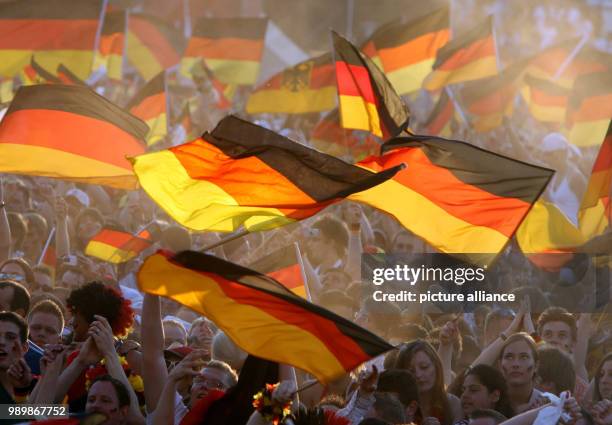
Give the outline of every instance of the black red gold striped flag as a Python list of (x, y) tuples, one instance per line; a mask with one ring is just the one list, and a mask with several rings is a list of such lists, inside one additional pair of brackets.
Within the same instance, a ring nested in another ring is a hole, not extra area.
[(188, 77), (195, 63), (203, 59), (207, 66), (220, 81), (227, 84), (254, 85), (259, 74), (260, 64), (263, 52), (265, 35), (267, 27), (267, 19), (263, 18), (201, 18), (195, 26), (181, 62), (181, 72)]
[(224, 83), (216, 77), (203, 60), (199, 60), (192, 65), (191, 72), (191, 77), (197, 85), (199, 90), (205, 93), (212, 93), (216, 100), (216, 108), (224, 110), (229, 109), (232, 105), (232, 101), (238, 85)]
[(162, 71), (144, 86), (127, 105), (126, 108), (130, 113), (144, 121), (149, 126), (149, 131), (146, 138), (148, 147), (162, 140), (168, 134), (168, 101), (166, 85), (165, 71)]
[(476, 131), (481, 132), (489, 131), (501, 125), (503, 121), (504, 117), (510, 117), (513, 112), (514, 100), (523, 81), (523, 75), (526, 69), (527, 61), (520, 61), (512, 64), (502, 71), (500, 74), (477, 81), (466, 83), (461, 92), (461, 98), (466, 106), (466, 110), (472, 115), (473, 119), (471, 124)]
[(184, 46), (184, 38), (180, 32), (159, 18), (144, 14), (128, 14), (127, 58), (130, 63), (147, 82), (162, 71), (179, 64)]
[(57, 77), (62, 84), (71, 85), (78, 85), (87, 86), (86, 82), (82, 80), (75, 74), (63, 64), (60, 64), (57, 69)]
[(153, 241), (150, 238), (151, 236), (148, 230), (144, 230), (134, 235), (130, 233), (109, 228), (104, 228), (89, 241), (85, 250), (85, 254), (115, 264), (119, 264), (130, 260), (136, 257), (144, 250), (152, 246)]
[(253, 92), (248, 99), (246, 110), (248, 114), (269, 113), (302, 114), (306, 113), (327, 111), (336, 107), (337, 99), (335, 68), (330, 54), (327, 53), (300, 63), (277, 74)]
[(123, 70), (123, 63), (126, 44), (127, 18), (127, 10), (107, 10), (105, 16), (95, 60), (94, 69), (102, 67), (106, 70), (107, 76), (111, 79), (118, 81), (122, 80)]
[(352, 195), (347, 199), (365, 203), (393, 215), (403, 226), (423, 239), (440, 251), (458, 256), (476, 264), (488, 264), (503, 249), (546, 186), (554, 171), (524, 163), (490, 152), (460, 141), (443, 139), (430, 136), (412, 136), (393, 139), (383, 145), (383, 154), (378, 157), (372, 157), (356, 164), (373, 171), (380, 171), (404, 162), (408, 166), (385, 183), (363, 192)]
[(464, 34), (454, 38), (442, 48), (438, 50), (432, 73), (423, 81), (423, 88), (431, 91), (438, 90), (445, 86), (462, 82), (475, 80), (498, 74), (495, 40), (493, 36), (492, 19), (490, 15), (483, 23), (475, 27)]
[(609, 71), (581, 75), (575, 81), (569, 100), (567, 115), (566, 126), (569, 130), (568, 141), (577, 146), (598, 146), (604, 138), (607, 132), (609, 122), (612, 117), (612, 75)]
[(423, 128), (428, 135), (440, 136), (445, 138), (449, 138), (452, 135), (451, 124), (455, 114), (455, 107), (453, 102), (446, 91), (443, 90), (437, 102), (425, 123), (423, 124)]
[(54, 84), (20, 87), (0, 125), (0, 172), (50, 177), (80, 182), (106, 185), (118, 188), (133, 189), (137, 187), (137, 182), (127, 157), (142, 154), (145, 149), (144, 140), (147, 130), (146, 124), (88, 88), (83, 86)]
[(287, 246), (280, 248), (251, 264), (249, 264), (249, 268), (256, 271), (264, 274), (276, 280), (296, 294), (304, 298), (308, 299), (307, 295), (306, 284), (300, 258), (298, 258), (298, 250), (295, 243)]
[(381, 144), (378, 139), (369, 133), (361, 132), (360, 134), (353, 130), (343, 128), (340, 124), (339, 112), (337, 108), (325, 115), (316, 125), (313, 129), (309, 137), (310, 141), (315, 148), (329, 155), (341, 158), (346, 158), (351, 162), (356, 162), (374, 154), (378, 154)]
[(165, 150), (131, 158), (134, 170), (142, 187), (152, 199), (174, 219), (183, 226), (196, 230), (231, 232), (243, 225), (250, 231), (269, 229), (312, 216), (325, 207), (353, 193), (373, 186), (389, 178), (397, 169), (390, 170), (383, 174), (375, 174), (304, 146), (271, 131), (230, 115), (220, 121), (214, 130), (191, 142)]
[(605, 207), (610, 208), (610, 191), (612, 183), (612, 117), (605, 135), (592, 169), (592, 171), (587, 188), (582, 200), (581, 209), (593, 207), (601, 201)]
[(396, 91), (401, 95), (410, 93), (420, 89), (424, 80), (431, 71), (438, 50), (448, 42), (450, 34), (449, 10), (446, 6), (417, 19), (405, 23), (395, 22), (385, 25), (376, 31), (365, 44), (362, 51), (372, 59), (384, 72)]
[(80, 78), (86, 79), (91, 71), (96, 38), (102, 17), (103, 2), (99, 0), (81, 0), (77, 2), (70, 0), (28, 0), (27, 2), (19, 1), (0, 2), (0, 58), (0, 75), (13, 78), (30, 63), (30, 59), (34, 54), (38, 63), (46, 69), (55, 70), (60, 62), (70, 66)]
[(50, 84), (54, 84), (61, 83), (61, 81), (58, 77), (48, 70), (46, 69), (37, 62), (34, 56), (32, 56), (30, 62), (23, 70), (21, 76), (23, 86), (24, 85), (43, 84), (47, 83)]
[(243, 351), (261, 358), (294, 366), (311, 374), (324, 385), (347, 373), (359, 365), (391, 349), (385, 341), (353, 323), (298, 296), (278, 282), (268, 276), (206, 254), (186, 250), (176, 255), (159, 250), (158, 253), (147, 258), (138, 273), (139, 289), (144, 292), (169, 298), (212, 319)]
[(359, 52), (356, 47), (332, 30), (341, 123), (344, 128), (366, 130), (377, 136), (385, 139), (397, 135), (408, 125), (409, 111), (384, 75), (371, 60)]
[(548, 79), (543, 79), (529, 74), (524, 77), (525, 85), (521, 91), (522, 96), (529, 109), (532, 116), (537, 120), (541, 122), (557, 126), (564, 122), (566, 115), (570, 90)]

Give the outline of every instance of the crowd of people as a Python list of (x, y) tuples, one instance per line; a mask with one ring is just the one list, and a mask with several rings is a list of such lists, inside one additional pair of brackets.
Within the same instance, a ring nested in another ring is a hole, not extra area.
[[(462, 310), (429, 303), (380, 303), (371, 299), (372, 283), (362, 280), (362, 253), (423, 254), (436, 250), (400, 226), (394, 219), (376, 210), (348, 201), (329, 207), (312, 218), (266, 232), (251, 233), (224, 243), (225, 234), (193, 232), (174, 223), (145, 193), (36, 177), (0, 175), (0, 404), (67, 405), (71, 415), (103, 414), (105, 424), (195, 424), (264, 425), (281, 423), (306, 424), (379, 425), (391, 424), (452, 425), (535, 424), (612, 425), (612, 330), (609, 271), (595, 286), (585, 276), (583, 256), (557, 270), (544, 270), (531, 263), (513, 241), (497, 259), (498, 274), (482, 288), (516, 294), (516, 302), (478, 305)], [(309, 300), (373, 332), (396, 348), (330, 383), (322, 384), (300, 370), (246, 354), (210, 320), (170, 300), (138, 292), (136, 273), (145, 258), (156, 250), (202, 250), (247, 267), (273, 251), (297, 243), (300, 249)], [(562, 136), (534, 121), (520, 102), (514, 116), (493, 132), (478, 135), (462, 120), (453, 120), (453, 136), (509, 156), (561, 170), (546, 195), (555, 202), (584, 192), (595, 152), (571, 148)], [(154, 244), (133, 260), (115, 265), (84, 254), (87, 243), (105, 227), (133, 233), (148, 229)], [(169, 83), (171, 116), (177, 116), (188, 100), (197, 129), (209, 131), (225, 112), (216, 108), (218, 94), (207, 81), (180, 88), (179, 77)], [(247, 118), (305, 144), (322, 113), (291, 117), (264, 114)], [(121, 104), (142, 82), (136, 77), (117, 84), (103, 78), (96, 82), (98, 91)], [(406, 98), (412, 112), (414, 129), (420, 129), (434, 103), (425, 93)], [(175, 127), (157, 149), (185, 141)], [(234, 99), (234, 111), (240, 112), (249, 93), (239, 91)], [(558, 412), (554, 419), (543, 419), (554, 407)], [(355, 159), (346, 149), (344, 159)], [(18, 418), (1, 423), (20, 423)]]

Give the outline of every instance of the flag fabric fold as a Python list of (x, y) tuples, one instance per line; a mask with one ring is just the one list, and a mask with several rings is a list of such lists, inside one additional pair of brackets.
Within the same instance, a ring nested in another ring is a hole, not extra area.
[(353, 323), (303, 299), (270, 277), (207, 254), (185, 251), (175, 255), (167, 252), (160, 251), (147, 258), (138, 273), (138, 283), (141, 291), (169, 298), (211, 319), (242, 349), (255, 356), (280, 363), (288, 364), (312, 374), (322, 383), (328, 383), (349, 372), (359, 365), (391, 349), (385, 341)]
[(93, 184), (101, 184), (124, 189), (133, 189), (137, 187), (137, 180), (126, 157), (144, 153), (144, 139), (147, 129), (146, 124), (88, 88), (83, 86), (54, 84), (20, 87), (0, 125), (0, 172), (50, 177)]
[(376, 185), (390, 177), (398, 169), (391, 169), (382, 174), (376, 174), (308, 148), (271, 131), (230, 115), (220, 121), (214, 130), (191, 142), (165, 150), (135, 157), (131, 159), (136, 174), (142, 187), (152, 199), (174, 219), (186, 227), (196, 230), (231, 232), (243, 225), (250, 231), (269, 229), (311, 216), (332, 203), (353, 193)]
[(385, 76), (370, 59), (365, 56), (354, 46), (344, 38), (332, 31), (341, 123), (344, 128), (366, 130), (377, 136), (385, 139), (397, 135), (408, 125), (409, 115), (408, 110)]

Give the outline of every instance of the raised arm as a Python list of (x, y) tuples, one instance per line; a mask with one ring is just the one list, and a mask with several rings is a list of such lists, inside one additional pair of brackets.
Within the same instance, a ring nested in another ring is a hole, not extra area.
[(70, 254), (70, 240), (67, 221), (67, 206), (65, 200), (58, 196), (55, 201), (56, 227), (56, 233), (55, 237), (57, 258), (60, 258)]
[(0, 262), (7, 260), (11, 255), (11, 239), (10, 228), (7, 214), (6, 210), (6, 206), (4, 202), (4, 196), (3, 181), (0, 177)]
[(141, 326), (143, 376), (145, 400), (148, 412), (152, 412), (156, 407), (164, 385), (168, 375), (163, 353), (164, 345), (164, 338), (162, 322), (160, 300), (158, 296), (144, 294), (143, 304)]

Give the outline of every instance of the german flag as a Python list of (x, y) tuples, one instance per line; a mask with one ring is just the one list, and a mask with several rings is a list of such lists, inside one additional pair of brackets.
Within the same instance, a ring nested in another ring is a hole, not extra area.
[(373, 154), (378, 154), (380, 148), (380, 144), (375, 137), (368, 133), (357, 134), (357, 132), (352, 130), (343, 128), (340, 124), (339, 112), (337, 108), (325, 115), (313, 129), (310, 135), (310, 142), (315, 148), (332, 156), (349, 159), (353, 162), (359, 161)]
[(136, 189), (137, 182), (126, 156), (138, 155), (144, 152), (143, 142), (147, 129), (145, 124), (87, 87), (57, 84), (20, 87), (0, 125), (0, 172), (50, 177), (86, 183), (101, 184), (124, 189)]
[(445, 86), (462, 82), (475, 80), (495, 75), (498, 73), (496, 58), (496, 48), (492, 28), (492, 19), (490, 15), (483, 23), (464, 34), (454, 39), (438, 50), (436, 60), (433, 66), (433, 72), (423, 81), (423, 88), (432, 91), (438, 90)]
[(581, 209), (593, 207), (601, 201), (605, 207), (610, 208), (610, 191), (612, 183), (612, 121), (610, 121), (602, 144), (597, 157), (593, 166), (591, 175), (587, 189), (583, 197), (581, 205)]
[(82, 80), (75, 74), (62, 64), (60, 64), (57, 69), (57, 76), (61, 83), (68, 85), (76, 85), (87, 86), (86, 82)]
[(397, 135), (408, 125), (409, 117), (409, 111), (383, 74), (370, 59), (361, 54), (356, 47), (336, 33), (332, 31), (334, 47), (336, 74), (338, 90), (341, 123), (344, 128), (366, 130), (377, 136), (385, 139)]
[(564, 122), (566, 115), (570, 90), (563, 87), (547, 79), (538, 78), (531, 75), (526, 75), (524, 79), (525, 83), (525, 87), (521, 90), (522, 97), (527, 105), (532, 116), (537, 120), (543, 123), (560, 124)]
[(208, 67), (204, 61), (200, 59), (198, 62), (194, 63), (191, 69), (191, 76), (196, 84), (198, 85), (198, 89), (203, 92), (209, 92), (209, 90), (201, 90), (205, 87), (209, 87), (216, 99), (216, 104), (217, 108), (225, 110), (230, 108), (232, 105), (232, 99), (236, 91), (237, 85), (235, 84), (226, 84), (217, 79), (213, 73)]
[(109, 11), (107, 10), (104, 21), (94, 67), (96, 69), (103, 67), (106, 71), (107, 76), (111, 79), (118, 81), (122, 79), (122, 72), (124, 55), (126, 43), (127, 19), (127, 11), (123, 10), (119, 10)]
[(168, 126), (167, 122), (168, 114), (168, 101), (166, 88), (165, 71), (162, 71), (144, 86), (129, 103), (126, 108), (130, 113), (146, 122), (149, 128), (149, 131), (146, 139), (149, 147), (162, 140), (168, 132)]
[(51, 72), (47, 70), (36, 61), (33, 55), (29, 64), (23, 69), (22, 74), (22, 81), (23, 85), (46, 84), (44, 83), (53, 84), (61, 83), (61, 80), (55, 75)]
[(242, 349), (255, 356), (280, 363), (288, 364), (312, 374), (322, 384), (328, 383), (349, 372), (359, 365), (393, 348), (383, 340), (351, 322), (329, 311), (308, 302), (268, 276), (206, 254), (189, 251), (185, 251), (175, 255), (162, 251), (147, 258), (138, 273), (139, 289), (144, 292), (169, 298), (211, 319)]
[(263, 18), (201, 18), (196, 24), (181, 62), (181, 72), (187, 76), (191, 74), (190, 70), (196, 62), (202, 59), (220, 81), (227, 84), (254, 85), (259, 74), (260, 64), (264, 46), (264, 39), (267, 27), (267, 19)]
[(108, 228), (103, 229), (88, 242), (85, 250), (85, 254), (114, 264), (119, 264), (134, 259), (144, 250), (152, 246), (151, 234), (146, 229), (135, 235), (129, 233)]
[(373, 51), (378, 59), (374, 61), (385, 73), (395, 90), (401, 95), (410, 93), (420, 89), (424, 80), (431, 71), (438, 50), (448, 42), (450, 36), (449, 17), (449, 7), (444, 7), (425, 16), (406, 23), (395, 22), (384, 26), (375, 32), (362, 50), (371, 57)]
[(269, 229), (312, 216), (326, 206), (349, 195), (384, 181), (397, 170), (393, 169), (384, 174), (375, 174), (303, 146), (271, 131), (230, 115), (220, 121), (212, 133), (205, 133), (200, 139), (165, 150), (132, 158), (134, 170), (142, 187), (155, 202), (180, 224), (193, 230), (231, 232), (243, 225), (250, 231)]
[(599, 145), (607, 133), (609, 121), (612, 116), (612, 73), (607, 71), (582, 75), (576, 79), (569, 101), (566, 126), (569, 130), (569, 141), (576, 146), (595, 146)]
[(183, 50), (184, 39), (181, 33), (160, 19), (150, 15), (142, 14), (130, 14), (128, 18), (127, 57), (131, 64), (146, 81), (150, 80), (162, 71), (178, 64)]
[(102, 0), (85, 0), (76, 2), (71, 0), (30, 0), (26, 2), (18, 1), (0, 2), (0, 54), (3, 59), (0, 65), (0, 76), (13, 77), (26, 67), (35, 53), (37, 63), (46, 69), (55, 69), (60, 62), (67, 64), (83, 79), (88, 77), (91, 70), (97, 33), (102, 15)]
[(327, 111), (336, 107), (337, 92), (336, 85), (335, 68), (331, 58), (331, 54), (327, 53), (300, 63), (274, 76), (250, 95), (245, 109), (249, 114), (268, 113), (299, 114)]
[(512, 115), (513, 109), (513, 102), (518, 92), (523, 79), (522, 78), (526, 68), (527, 62), (521, 61), (513, 64), (508, 67), (500, 74), (476, 82), (466, 83), (461, 93), (461, 96), (468, 112), (472, 114), (474, 118), (472, 125), (477, 132), (487, 132), (501, 125), (504, 117), (508, 117)]
[(383, 145), (383, 156), (369, 158), (356, 164), (374, 172), (384, 170), (404, 163), (408, 166), (385, 183), (363, 192), (351, 195), (348, 199), (365, 203), (393, 215), (405, 228), (424, 239), (438, 250), (458, 256), (477, 264), (487, 264), (502, 250), (551, 178), (553, 171), (524, 163), (484, 150), (463, 142), (427, 136), (413, 136), (393, 139)]
[(181, 127), (185, 135), (184, 138), (186, 140), (193, 138), (194, 128), (189, 105), (189, 102), (186, 102), (182, 111), (181, 115), (176, 119), (175, 124)]
[(299, 253), (296, 243), (276, 250), (248, 266), (250, 268), (280, 282), (294, 293), (304, 298), (308, 299), (307, 295), (306, 284), (301, 263), (301, 259), (298, 257)]
[(438, 101), (429, 116), (427, 120), (423, 125), (425, 132), (430, 135), (441, 136), (446, 138), (451, 136), (452, 132), (451, 127), (451, 122), (453, 119), (455, 112), (455, 108), (453, 103), (446, 91), (442, 91)]

